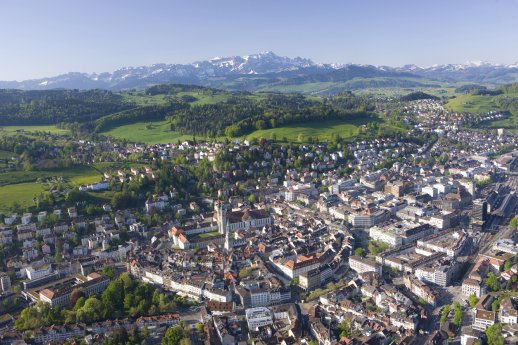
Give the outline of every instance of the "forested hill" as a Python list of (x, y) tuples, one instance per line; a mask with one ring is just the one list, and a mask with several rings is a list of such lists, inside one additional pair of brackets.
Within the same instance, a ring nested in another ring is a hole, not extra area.
[(258, 129), (267, 129), (300, 122), (339, 119), (348, 119), (362, 115), (373, 110), (373, 105), (368, 97), (356, 96), (348, 91), (331, 97), (310, 97), (299, 94), (255, 93), (226, 91), (196, 86), (182, 85), (157, 85), (142, 91), (133, 90), (118, 93), (99, 90), (80, 91), (76, 90), (26, 91), (14, 90), (0, 90), (0, 125), (45, 124), (65, 124), (74, 123), (85, 130), (99, 132), (121, 125), (145, 121), (152, 121), (168, 119), (171, 123), (171, 129), (178, 132), (199, 136), (214, 137), (226, 135), (231, 137), (243, 135)]
[(121, 95), (109, 91), (101, 90), (89, 90), (85, 91), (69, 90), (25, 91), (17, 90), (0, 90), (0, 125), (38, 124), (54, 124), (60, 122), (84, 122), (91, 121), (106, 115), (135, 107), (134, 103), (125, 101)]

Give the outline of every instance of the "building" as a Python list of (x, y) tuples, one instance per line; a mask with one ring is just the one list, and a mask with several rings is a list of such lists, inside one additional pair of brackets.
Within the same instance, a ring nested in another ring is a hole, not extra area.
[(6, 273), (2, 272), (1, 274), (0, 272), (0, 292), (2, 293), (6, 293), (11, 291), (11, 282), (10, 278)]
[(442, 258), (436, 261), (430, 262), (417, 268), (414, 273), (417, 278), (423, 281), (429, 282), (443, 287), (449, 286), (452, 280), (453, 276), (456, 272), (457, 266), (455, 259)]
[(367, 210), (351, 213), (348, 218), (349, 223), (354, 227), (361, 228), (368, 228), (385, 221), (390, 217), (390, 213), (386, 210), (378, 209), (380, 210)]
[(415, 279), (409, 275), (405, 275), (404, 280), (405, 286), (413, 293), (418, 297), (423, 299), (430, 305), (435, 307), (437, 303), (438, 299), (438, 295), (429, 287), (423, 282), (419, 280)]
[(297, 197), (301, 195), (313, 196), (317, 196), (319, 193), (317, 189), (310, 183), (306, 183), (308, 184), (299, 184), (288, 187), (284, 194), (285, 200), (289, 202), (291, 202), (297, 200)]
[(110, 279), (97, 273), (92, 273), (85, 277), (81, 277), (78, 284), (66, 286), (58, 289), (47, 288), (40, 291), (39, 296), (40, 301), (50, 304), (53, 307), (57, 306), (66, 307), (70, 304), (70, 298), (74, 289), (82, 289), (87, 297), (91, 295), (96, 295), (102, 293), (107, 287)]
[(406, 221), (402, 221), (382, 226), (375, 226), (370, 229), (369, 234), (372, 239), (386, 243), (393, 247), (404, 245), (411, 243), (434, 233), (435, 229), (428, 224), (420, 224)]
[(485, 200), (479, 199), (477, 199), (473, 201), (472, 211), (471, 212), (471, 216), (474, 220), (482, 222), (486, 221), (488, 216), (488, 204)]
[(516, 301), (508, 297), (502, 300), (500, 304), (500, 308), (498, 318), (500, 323), (503, 323), (513, 325), (518, 323), (518, 313)]
[(486, 328), (495, 324), (495, 314), (493, 311), (489, 311), (482, 309), (476, 308), (474, 311), (474, 317), (472, 327), (475, 329), (481, 330), (485, 330), (488, 329)]
[(304, 273), (299, 276), (299, 286), (303, 289), (307, 291), (312, 290), (319, 287), (326, 281), (331, 278), (333, 273), (329, 265), (326, 264), (318, 268), (308, 271)]
[(254, 331), (258, 331), (260, 327), (268, 326), (273, 324), (273, 315), (269, 308), (263, 307), (258, 307), (245, 310), (245, 314), (249, 329)]
[(367, 272), (375, 272), (379, 274), (380, 276), (382, 273), (382, 266), (373, 260), (366, 258), (362, 258), (358, 256), (353, 256), (349, 257), (349, 264), (350, 268), (357, 272), (359, 274)]
[(462, 291), (463, 295), (468, 296), (474, 295), (478, 298), (480, 298), (485, 292), (485, 290), (479, 281), (474, 279), (468, 278), (463, 281), (462, 286)]
[(443, 252), (448, 256), (452, 258), (456, 257), (460, 254), (467, 242), (468, 237), (465, 233), (457, 231), (454, 232), (447, 230), (434, 234), (417, 241), (417, 247), (427, 249), (437, 252)]
[(277, 269), (283, 273), (287, 277), (291, 279), (299, 277), (300, 275), (312, 270), (319, 268), (321, 264), (323, 253), (316, 253), (308, 256), (303, 255), (299, 255), (294, 258), (286, 258), (277, 260), (273, 262)]

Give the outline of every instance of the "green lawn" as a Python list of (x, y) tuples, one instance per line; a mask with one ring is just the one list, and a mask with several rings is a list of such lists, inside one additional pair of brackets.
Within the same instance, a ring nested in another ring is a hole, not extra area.
[(88, 184), (100, 181), (102, 177), (101, 173), (96, 169), (86, 166), (80, 166), (67, 169), (59, 169), (40, 171), (20, 171), (0, 173), (0, 212), (6, 212), (13, 203), (18, 202), (22, 207), (33, 206), (32, 199), (43, 191), (46, 184), (42, 181), (37, 181), (38, 179), (45, 180), (52, 178), (62, 177), (69, 186), (75, 188), (82, 184)]
[(202, 233), (197, 235), (197, 237), (202, 238), (206, 238), (216, 236), (221, 234), (217, 231), (213, 231), (213, 232)]
[(214, 94), (209, 91), (193, 91), (179, 92), (173, 95), (165, 95), (161, 94), (152, 96), (148, 95), (141, 91), (130, 91), (121, 94), (126, 101), (138, 104), (139, 106), (160, 105), (167, 104), (168, 101), (176, 97), (179, 98), (186, 95), (192, 96), (198, 99), (190, 104), (194, 105), (213, 104), (228, 100), (231, 93), (222, 91)]
[[(36, 126), (0, 126), (0, 136), (5, 134), (10, 135), (17, 134), (17, 131), (23, 131), (28, 133), (41, 132), (48, 132), (52, 134), (59, 135), (66, 135), (71, 134), (69, 130), (57, 128), (56, 126), (52, 125), (40, 125)], [(18, 134), (23, 134), (22, 132)]]
[(67, 169), (58, 169), (38, 171), (19, 171), (0, 173), (0, 186), (13, 185), (30, 182), (35, 182), (39, 179), (45, 179), (58, 177), (62, 177), (72, 184), (73, 186), (77, 186), (84, 184), (94, 183), (100, 181), (102, 177), (100, 172), (90, 167), (85, 166), (76, 167)]
[(449, 100), (445, 107), (447, 110), (455, 112), (466, 112), (478, 114), (482, 113), (486, 113), (492, 111), (501, 110), (497, 105), (495, 100), (495, 96), (472, 95), (468, 94), (457, 94), (456, 97)]
[(246, 135), (244, 139), (264, 138), (269, 139), (277, 138), (275, 139), (283, 142), (285, 137), (287, 141), (297, 141), (306, 142), (310, 137), (315, 141), (323, 141), (332, 139), (337, 134), (342, 138), (347, 138), (357, 135), (359, 130), (359, 126), (372, 121), (376, 121), (376, 119), (366, 117), (365, 119), (357, 119), (349, 121), (339, 120), (332, 120), (317, 122), (308, 122), (295, 124), (288, 126), (271, 129), (261, 130), (257, 130), (248, 135)]
[(189, 140), (194, 137), (191, 135), (184, 135), (170, 130), (170, 123), (167, 121), (158, 121), (154, 122), (139, 122), (131, 124), (119, 126), (112, 129), (101, 134), (119, 139), (124, 139), (135, 142), (142, 142), (148, 144), (174, 143), (180, 140)]
[(4, 186), (0, 186), (0, 212), (4, 213), (8, 213), (9, 209), (15, 201), (19, 203), (22, 207), (33, 206), (33, 198), (38, 195), (43, 191), (43, 185), (36, 183), (20, 183), (16, 184)]

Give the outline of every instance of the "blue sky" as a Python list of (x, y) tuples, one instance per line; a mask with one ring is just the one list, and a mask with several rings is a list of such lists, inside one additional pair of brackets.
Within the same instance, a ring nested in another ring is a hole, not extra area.
[(316, 62), (360, 63), (397, 66), (412, 63), (425, 66), (439, 63), (461, 63), (471, 60), (482, 60), (497, 63), (518, 63), (518, 0), (378, 0), (307, 1), (303, 0), (205, 0), (170, 1), (102, 0), (75, 1), (65, 0), (14, 0), (0, 2), (0, 80), (20, 80), (54, 75), (71, 71), (92, 72), (111, 71), (123, 66), (136, 66), (162, 62), (169, 63), (187, 63), (219, 56), (243, 55), (270, 50), (280, 55), (309, 57)]

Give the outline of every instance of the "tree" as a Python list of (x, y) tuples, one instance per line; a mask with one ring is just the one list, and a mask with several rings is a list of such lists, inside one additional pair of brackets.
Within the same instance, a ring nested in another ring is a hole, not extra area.
[(497, 299), (494, 301), (493, 302), (491, 306), (493, 312), (496, 313), (499, 311), (500, 305), (500, 301), (501, 300)]
[(485, 284), (489, 287), (491, 291), (499, 291), (500, 287), (500, 283), (496, 275), (492, 272), (490, 272), (485, 280)]
[(347, 319), (345, 319), (338, 324), (338, 329), (340, 332), (339, 337), (340, 335), (340, 338), (346, 337), (349, 338), (353, 336), (353, 330), (350, 321)]
[(389, 248), (388, 244), (385, 243), (380, 241), (375, 241), (371, 240), (368, 244), (368, 249), (369, 253), (374, 254), (376, 255), (385, 251)]
[(491, 326), (490, 326), (486, 329), (486, 333), (487, 341), (489, 345), (504, 345), (505, 343), (504, 337), (502, 335), (502, 325), (498, 323)]
[(363, 248), (359, 247), (355, 249), (355, 255), (360, 257), (364, 257), (365, 255), (365, 250)]
[(70, 305), (73, 309), (74, 308), (79, 298), (83, 297), (83, 299), (84, 299), (86, 295), (82, 289), (77, 289), (77, 288), (73, 290), (70, 297)]
[(248, 267), (244, 267), (246, 268), (242, 268), (239, 272), (239, 276), (241, 279), (249, 277), (252, 273), (252, 269)]
[(460, 327), (460, 326), (462, 323), (462, 319), (463, 315), (462, 311), (458, 302), (455, 302), (454, 307), (454, 315), (453, 322), (456, 327)]
[(470, 306), (473, 308), (475, 307), (479, 300), (473, 293), (472, 295), (470, 295), (468, 299), (469, 301)]
[(518, 215), (516, 215), (516, 216), (512, 218), (509, 224), (510, 227), (514, 229), (518, 229)]
[(102, 274), (111, 279), (113, 279), (115, 278), (116, 272), (115, 268), (112, 266), (104, 266), (102, 269)]
[(76, 316), (78, 322), (90, 323), (99, 320), (103, 318), (103, 311), (104, 309), (103, 304), (100, 300), (95, 297), (91, 296), (86, 301), (83, 307), (78, 310)]
[(204, 334), (204, 324), (202, 323), (198, 323), (196, 326), (196, 328), (199, 334), (202, 335)]
[(179, 326), (175, 326), (167, 329), (164, 336), (162, 340), (162, 345), (180, 345), (181, 340), (184, 338), (183, 331), (183, 329)]
[(450, 305), (446, 305), (444, 309), (440, 319), (440, 323), (443, 324), (445, 323), (447, 319), (451, 309), (451, 307)]

